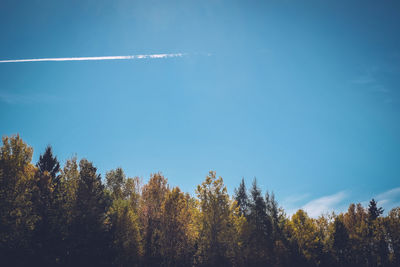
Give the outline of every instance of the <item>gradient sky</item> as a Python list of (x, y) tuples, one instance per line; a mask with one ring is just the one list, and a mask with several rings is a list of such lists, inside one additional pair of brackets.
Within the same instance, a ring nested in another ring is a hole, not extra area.
[(75, 154), (93, 161), (103, 175), (108, 170), (121, 166), (129, 176), (141, 176), (145, 182), (151, 173), (161, 171), (172, 185), (193, 193), (196, 185), (203, 181), (209, 170), (214, 170), (223, 178), (231, 193), (243, 176), (249, 187), (254, 176), (263, 190), (273, 190), (281, 204), (290, 212), (303, 206), (313, 217), (326, 210), (345, 210), (350, 202), (365, 202), (375, 196), (386, 210), (400, 203), (400, 1), (235, 1), (231, 0), (139, 1), (53, 1), (2, 1), (0, 5), (0, 60), (40, 58), (105, 56), (171, 53), (186, 53), (183, 57), (157, 59), (56, 62), (0, 63), (0, 135), (18, 134), (34, 149), (35, 162), (47, 144), (51, 144), (61, 163)]

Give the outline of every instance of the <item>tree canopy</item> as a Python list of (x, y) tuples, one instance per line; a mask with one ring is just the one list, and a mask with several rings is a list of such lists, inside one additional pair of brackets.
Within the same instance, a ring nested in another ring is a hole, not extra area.
[(47, 147), (37, 163), (32, 163), (33, 149), (17, 135), (9, 137), (3, 137), (0, 149), (0, 258), (3, 266), (248, 266), (339, 266), (400, 266), (400, 208), (393, 208), (385, 217), (382, 209), (373, 198), (367, 208), (359, 204), (350, 204), (347, 212), (311, 218), (304, 210), (299, 210), (289, 217), (278, 204), (273, 193), (267, 192), (263, 194), (255, 179), (249, 191), (243, 179), (231, 198), (222, 178), (212, 170), (197, 187), (195, 196), (182, 192), (179, 187), (172, 187), (161, 173), (152, 174), (144, 185), (141, 178), (127, 176), (121, 167), (108, 171), (103, 179), (92, 162), (86, 159), (71, 158), (61, 167), (51, 147)]

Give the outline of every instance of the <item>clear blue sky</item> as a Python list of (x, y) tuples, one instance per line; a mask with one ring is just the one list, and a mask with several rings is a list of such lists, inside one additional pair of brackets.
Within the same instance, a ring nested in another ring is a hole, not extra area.
[(195, 186), (203, 181), (209, 170), (214, 170), (223, 178), (231, 193), (244, 176), (249, 186), (255, 176), (263, 190), (273, 190), (281, 204), (288, 210), (306, 206), (314, 216), (320, 211), (332, 209), (342, 210), (351, 202), (364, 202), (375, 196), (386, 209), (400, 203), (400, 1), (223, 1), (164, 1), (99, 1), (1, 1), (0, 5), (0, 60), (14, 59), (103, 56), (169, 53), (187, 53), (184, 57), (157, 59), (94, 61), (0, 63), (0, 133), (7, 136), (18, 132), (34, 149), (35, 162), (47, 144), (51, 144), (62, 163), (75, 154), (93, 161), (103, 175), (108, 170), (121, 166), (129, 176), (142, 176), (145, 182), (151, 173), (161, 171), (172, 185), (193, 193)]

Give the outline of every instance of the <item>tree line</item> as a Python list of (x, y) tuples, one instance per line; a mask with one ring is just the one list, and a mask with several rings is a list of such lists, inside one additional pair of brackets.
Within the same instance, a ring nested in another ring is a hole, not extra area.
[(301, 209), (291, 216), (287, 216), (276, 200), (273, 193), (263, 194), (255, 180), (248, 190), (243, 179), (233, 195), (229, 195), (221, 177), (217, 177), (215, 172), (210, 172), (203, 182), (197, 186), (195, 197), (183, 192), (177, 187), (171, 187), (161, 173), (152, 174), (147, 183), (143, 185), (139, 178), (126, 176), (121, 168), (109, 171), (103, 180), (92, 163), (85, 159), (70, 158), (62, 168), (48, 146), (36, 164), (32, 163), (33, 149), (18, 136), (3, 137), (0, 152), (0, 259), (3, 266), (249, 266), (395, 266), (400, 266), (400, 208), (393, 209), (385, 216), (375, 200), (371, 200), (367, 208), (359, 204), (351, 204), (345, 213), (325, 215), (317, 219), (311, 218)]

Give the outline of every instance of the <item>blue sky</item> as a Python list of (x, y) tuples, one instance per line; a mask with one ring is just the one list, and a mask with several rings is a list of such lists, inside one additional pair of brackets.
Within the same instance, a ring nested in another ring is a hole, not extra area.
[(161, 171), (172, 185), (194, 194), (194, 187), (203, 181), (209, 170), (214, 170), (223, 178), (231, 193), (244, 176), (249, 187), (254, 176), (263, 190), (273, 190), (280, 202), (289, 212), (304, 206), (313, 217), (326, 210), (343, 210), (352, 202), (365, 202), (375, 196), (387, 210), (400, 204), (400, 18), (400, 3), (396, 1), (195, 1), (191, 0), (179, 1), (4, 1), (0, 2), (0, 60), (137, 55), (184, 53), (182, 57), (125, 60), (0, 63), (0, 134), (7, 135), (18, 133), (35, 149), (34, 161), (49, 143), (62, 162), (74, 155), (92, 160), (103, 175), (108, 170), (121, 166), (129, 176), (141, 176), (145, 182), (151, 173)]

